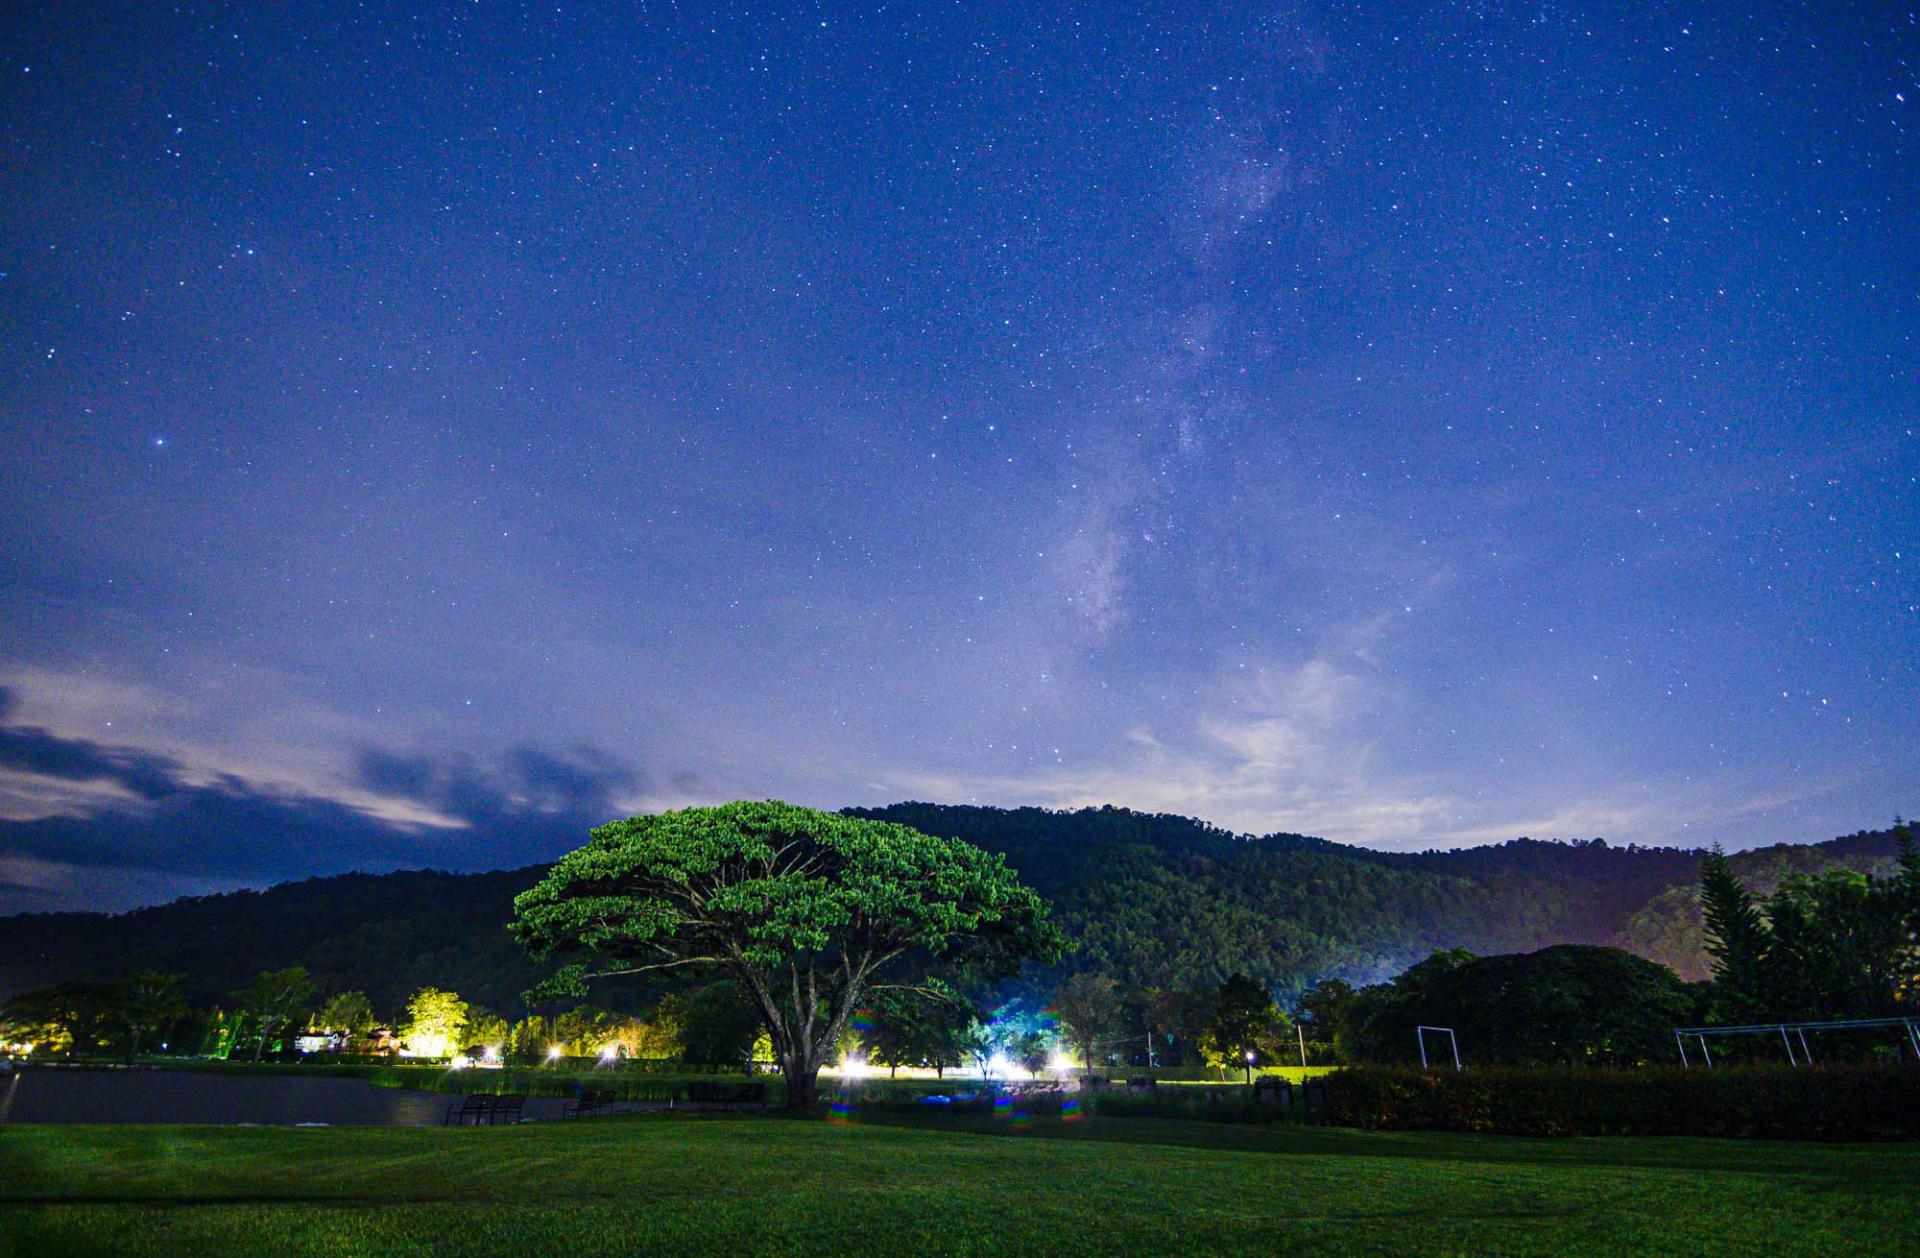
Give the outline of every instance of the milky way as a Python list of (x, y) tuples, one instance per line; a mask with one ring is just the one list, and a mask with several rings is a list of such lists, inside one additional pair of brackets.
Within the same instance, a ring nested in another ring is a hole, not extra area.
[(554, 855), (612, 814), (752, 795), (830, 806), (909, 799), (1063, 806), (1108, 802), (1403, 849), (1533, 836), (1739, 846), (1872, 828), (1920, 805), (1920, 294), (1920, 23), (1885, 6), (1292, 6), (1058, 5), (794, 7), (752, 15), (686, 6), (203, 6), (191, 12), (70, 4), (7, 13), (0, 42), (0, 471), (0, 910), (135, 902), (345, 868), (494, 867)]

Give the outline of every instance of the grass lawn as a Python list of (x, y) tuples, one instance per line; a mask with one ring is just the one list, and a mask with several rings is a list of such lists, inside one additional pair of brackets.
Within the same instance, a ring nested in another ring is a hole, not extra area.
[(1642, 1139), (1555, 1141), (1098, 1118), (1038, 1123), (1019, 1131), (989, 1118), (908, 1115), (844, 1125), (770, 1117), (643, 1117), (490, 1129), (291, 1129), (180, 1127), (0, 1127), (0, 1254), (174, 1253), (413, 1254), (752, 1252), (786, 1253), (1215, 1251), (1361, 1253), (1920, 1253), (1920, 1148), (1911, 1145), (1835, 1146)]

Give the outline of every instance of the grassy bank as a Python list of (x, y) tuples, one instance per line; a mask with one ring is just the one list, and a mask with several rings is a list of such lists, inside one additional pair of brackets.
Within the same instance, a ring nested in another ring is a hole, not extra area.
[(492, 1129), (0, 1128), (0, 1253), (339, 1253), (660, 1252), (1104, 1252), (1121, 1249), (1353, 1253), (1908, 1252), (1920, 1251), (1920, 1216), (1911, 1207), (1920, 1149), (1650, 1140), (1553, 1141), (1106, 1119), (1014, 1126), (960, 1116), (843, 1124), (771, 1118), (652, 1118)]

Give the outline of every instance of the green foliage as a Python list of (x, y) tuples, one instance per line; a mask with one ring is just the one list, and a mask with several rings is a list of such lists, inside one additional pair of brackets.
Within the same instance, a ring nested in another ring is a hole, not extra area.
[(99, 1048), (109, 1024), (109, 1001), (103, 984), (71, 981), (14, 995), (6, 1004), (0, 1023), (9, 1041), (34, 1043), (41, 1054), (76, 1051), (85, 1052)]
[(307, 968), (295, 966), (278, 970), (261, 972), (248, 986), (234, 993), (249, 1021), (249, 1031), (254, 1039), (254, 1060), (258, 1061), (275, 1037), (305, 1021), (317, 989)]
[(961, 1065), (969, 1055), (970, 1039), (981, 1012), (949, 986), (936, 980), (913, 987), (882, 988), (873, 993), (868, 1012), (870, 1024), (863, 1032), (863, 1044), (869, 1060), (883, 1066), (927, 1066), (939, 1072)]
[(1209, 1065), (1246, 1070), (1250, 1076), (1253, 1065), (1279, 1057), (1287, 1022), (1267, 990), (1246, 975), (1236, 974), (1223, 983), (1216, 993), (1201, 1045)]
[(1794, 1068), (1775, 1066), (1705, 1069), (1673, 1066), (1630, 1070), (1480, 1069), (1458, 1072), (1362, 1067), (1327, 1075), (1327, 1122), (1366, 1129), (1459, 1131), (1535, 1136), (1659, 1135), (1726, 1136), (1790, 1140), (1849, 1140), (1910, 1139), (1920, 1135), (1920, 1072), (1898, 1065), (1833, 1065)]
[(1706, 950), (1713, 960), (1716, 980), (1716, 1003), (1722, 1013), (1737, 1021), (1762, 1012), (1766, 1000), (1767, 931), (1761, 915), (1750, 894), (1735, 876), (1724, 853), (1716, 843), (1701, 865), (1700, 897), (1705, 927)]
[(161, 1041), (189, 1012), (181, 991), (182, 975), (140, 970), (112, 982), (70, 982), (17, 995), (0, 1010), (0, 1041), (34, 1043), (39, 1053), (73, 1052), (88, 1053), (110, 1048), (130, 1059)]
[(407, 1016), (400, 1029), (400, 1036), (415, 1055), (430, 1057), (450, 1056), (464, 1047), (463, 1038), (469, 1021), (470, 1009), (469, 1004), (454, 993), (430, 986), (417, 991), (407, 1002)]
[(371, 1003), (363, 991), (344, 991), (330, 997), (313, 1018), (313, 1027), (323, 1032), (339, 1034), (345, 1037), (350, 1050), (362, 1042), (375, 1026), (375, 1019)]
[(681, 1047), (684, 1060), (694, 1065), (735, 1070), (744, 1068), (749, 1061), (755, 1041), (762, 1028), (762, 1014), (734, 981), (721, 980), (702, 987), (685, 1002), (681, 1015)]
[[(1522, 951), (1562, 942), (1621, 944), (1696, 979), (1710, 972), (1695, 893), (1701, 854), (1671, 849), (1524, 840), (1468, 850), (1405, 854), (1371, 852), (1289, 835), (1239, 837), (1188, 819), (1113, 809), (1013, 810), (909, 804), (863, 813), (1002, 853), (1023, 882), (1054, 902), (1059, 925), (1080, 944), (1067, 970), (1030, 969), (1012, 991), (1038, 996), (1074, 970), (1110, 974), (1127, 988), (1203, 992), (1240, 970), (1289, 1003), (1319, 978), (1378, 983), (1441, 946), (1464, 946), (1479, 954)], [(391, 1017), (421, 985), (441, 986), (512, 1017), (551, 1016), (573, 1000), (527, 1007), (520, 997), (543, 973), (507, 931), (514, 896), (547, 872), (537, 867), (504, 873), (347, 875), (193, 899), (121, 915), (66, 913), (0, 918), (0, 998), (66, 981), (108, 979), (141, 968), (186, 974), (185, 995), (194, 1006), (217, 1005), (261, 968), (307, 966), (322, 990), (364, 989), (376, 1010)], [(1839, 863), (1884, 877), (1896, 868), (1897, 833), (1883, 829), (1807, 846), (1780, 845), (1730, 856), (1735, 875), (1757, 897), (1769, 895), (1786, 877)], [(618, 1009), (639, 1010), (660, 998), (671, 970), (659, 978), (599, 979), (592, 999)], [(1180, 1060), (1195, 1061), (1192, 1026), (1173, 1043)]]
[(1115, 979), (1107, 975), (1082, 973), (1069, 977), (1054, 993), (1053, 1008), (1058, 1017), (1061, 1035), (1090, 1070), (1102, 1062), (1101, 1045), (1119, 1032), (1125, 1012)]
[(730, 804), (633, 818), (598, 828), (589, 844), (563, 858), (537, 886), (518, 897), (513, 931), (535, 956), (564, 963), (544, 991), (579, 993), (589, 978), (670, 971), (718, 973), (736, 982), (762, 1018), (800, 1104), (811, 1100), (812, 1082), (868, 988), (895, 970), (923, 971), (934, 964), (985, 979), (1016, 974), (1022, 957), (1055, 960), (1064, 944), (1038, 895), (1017, 881), (1001, 860), (969, 845), (921, 834), (901, 826), (769, 802)]
[(473, 1006), (469, 1011), (466, 1024), (460, 1037), (463, 1047), (483, 1052), (489, 1048), (504, 1051), (512, 1029), (504, 1018), (490, 1010)]
[(1313, 1062), (1322, 1063), (1336, 1060), (1340, 1053), (1337, 1037), (1349, 1016), (1355, 991), (1351, 985), (1340, 979), (1328, 979), (1317, 984), (1302, 995), (1296, 1006), (1295, 1015), (1308, 1054)]
[(1563, 945), (1531, 953), (1477, 958), (1461, 950), (1437, 953), (1389, 983), (1361, 990), (1339, 1002), (1333, 1012), (1336, 1046), (1343, 1061), (1408, 1064), (1418, 1061), (1417, 1025), (1453, 1027), (1463, 1062), (1475, 1067), (1498, 1064), (1625, 1065), (1668, 1058), (1673, 1050), (1672, 1028), (1697, 1019), (1700, 996), (1666, 969), (1620, 950), (1586, 945)]
[(535, 1064), (547, 1061), (549, 1048), (558, 1042), (550, 1019), (534, 1015), (523, 1019), (513, 1025), (509, 1034), (509, 1054), (512, 1059), (522, 1063)]
[(1776, 1019), (1833, 1019), (1890, 1015), (1920, 1005), (1915, 979), (1920, 959), (1920, 861), (1908, 827), (1896, 818), (1897, 858), (1889, 877), (1836, 866), (1792, 873), (1782, 878), (1762, 909), (1734, 876), (1725, 857), (1715, 850), (1702, 866), (1700, 897), (1704, 909), (1709, 952), (1714, 960), (1715, 1010), (1728, 1021)]

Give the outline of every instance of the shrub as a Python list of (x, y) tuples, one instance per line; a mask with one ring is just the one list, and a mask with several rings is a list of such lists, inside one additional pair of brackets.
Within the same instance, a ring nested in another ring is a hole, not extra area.
[(1883, 1065), (1830, 1065), (1809, 1067), (1759, 1066), (1714, 1069), (1663, 1067), (1628, 1070), (1581, 1070), (1501, 1068), (1460, 1072), (1358, 1067), (1329, 1075), (1326, 1122), (1382, 1130), (1438, 1130), (1548, 1136), (1603, 1135), (1677, 1135), (1819, 1140), (1920, 1138), (1920, 1069)]

